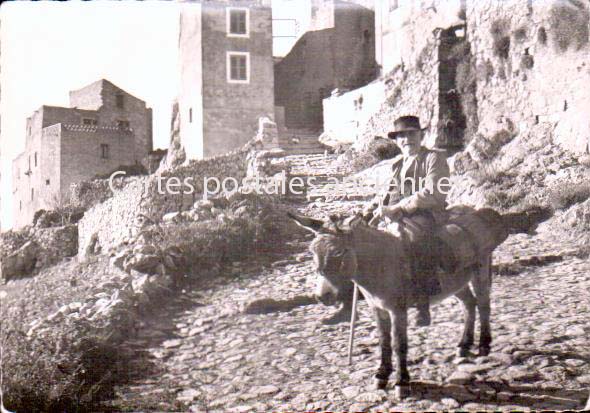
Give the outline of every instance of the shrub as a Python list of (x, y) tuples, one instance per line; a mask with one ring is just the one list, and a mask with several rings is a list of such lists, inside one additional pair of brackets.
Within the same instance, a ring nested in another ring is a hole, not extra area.
[(509, 190), (491, 189), (485, 193), (484, 197), (487, 203), (491, 206), (506, 210), (517, 207), (525, 199), (526, 195), (526, 190), (521, 187), (515, 187)]
[(520, 68), (524, 70), (527, 69), (531, 69), (534, 65), (534, 60), (533, 56), (526, 54), (521, 57)]
[(508, 173), (500, 169), (497, 164), (490, 162), (485, 162), (480, 164), (478, 169), (471, 172), (471, 175), (478, 185), (482, 185), (484, 184), (501, 185), (514, 180), (515, 176), (516, 175)]
[(514, 33), (514, 37), (516, 41), (520, 43), (526, 39), (527, 31), (525, 27), (524, 26), (520, 26)]
[(368, 168), (378, 163), (383, 160), (391, 159), (401, 153), (399, 148), (394, 141), (379, 137), (377, 137), (372, 140), (364, 151), (356, 155), (348, 164), (350, 172), (358, 172)]
[(507, 59), (509, 55), (510, 49), (510, 37), (508, 34), (508, 25), (507, 21), (503, 20), (497, 20), (492, 23), (490, 31), (493, 39), (493, 51), (495, 55), (503, 59)]
[(551, 190), (548, 197), (552, 208), (564, 210), (575, 204), (583, 202), (590, 198), (590, 182), (584, 182), (577, 185), (559, 185)]
[(578, 50), (585, 46), (589, 40), (589, 31), (588, 22), (590, 18), (590, 14), (587, 7), (579, 0), (570, 0), (566, 3), (558, 3), (553, 6), (550, 11), (549, 21), (555, 49), (564, 53), (572, 44)]
[(391, 107), (395, 107), (399, 101), (401, 97), (402, 93), (402, 88), (400, 85), (396, 85), (392, 93), (386, 100), (387, 104)]
[(547, 41), (547, 33), (545, 28), (541, 26), (537, 34), (537, 38), (538, 42), (542, 45), (546, 45)]
[(161, 241), (159, 245), (163, 250), (170, 248), (179, 248), (184, 258), (187, 273), (197, 269), (220, 266), (252, 256), (276, 251), (283, 247), (285, 239), (292, 239), (294, 235), (298, 234), (297, 226), (287, 219), (286, 212), (277, 202), (268, 197), (255, 194), (246, 194), (234, 193), (226, 199), (216, 202), (216, 208), (220, 209), (219, 215), (215, 218), (196, 222), (184, 222), (177, 224), (162, 226), (160, 233)]

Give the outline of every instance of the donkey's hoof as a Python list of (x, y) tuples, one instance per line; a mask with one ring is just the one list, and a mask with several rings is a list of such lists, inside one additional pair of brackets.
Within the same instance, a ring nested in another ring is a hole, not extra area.
[(377, 390), (385, 390), (388, 384), (388, 380), (387, 379), (383, 379), (375, 378), (374, 383), (374, 388)]
[(410, 396), (410, 386), (408, 385), (395, 385), (394, 390), (394, 397), (398, 399), (403, 399)]
[(488, 347), (479, 347), (479, 349), (478, 356), (483, 357), (488, 356), (490, 353), (490, 348)]
[(456, 357), (465, 358), (470, 356), (471, 354), (469, 348), (465, 348), (459, 347), (456, 352)]

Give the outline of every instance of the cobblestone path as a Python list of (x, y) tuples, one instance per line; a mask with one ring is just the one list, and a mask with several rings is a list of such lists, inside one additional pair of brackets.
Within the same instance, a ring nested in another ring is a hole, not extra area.
[[(496, 252), (494, 262), (523, 263), (517, 275), (494, 277), (492, 300), (492, 353), (487, 357), (459, 358), (455, 356), (455, 346), (462, 330), (462, 308), (458, 300), (450, 299), (432, 307), (433, 323), (429, 328), (414, 328), (414, 310), (410, 311), (409, 369), (413, 381), (411, 398), (396, 400), (392, 391), (376, 391), (372, 386), (372, 377), (378, 365), (379, 353), (377, 332), (367, 305), (361, 302), (352, 366), (347, 365), (348, 322), (333, 327), (322, 325), (320, 321), (336, 310), (316, 303), (310, 298), (315, 281), (310, 253), (306, 250), (310, 239), (293, 244), (293, 253), (270, 265), (262, 266), (254, 262), (235, 264), (228, 282), (204, 290), (192, 291), (163, 307), (156, 318), (149, 320), (132, 344), (138, 351), (137, 364), (151, 365), (135, 382), (116, 389), (116, 397), (104, 409), (118, 411), (229, 411), (233, 412), (288, 411), (525, 410), (570, 410), (584, 408), (590, 385), (590, 260), (571, 256), (572, 246), (555, 251), (556, 239), (520, 235), (509, 238)], [(313, 203), (306, 206), (304, 212), (314, 214), (351, 210), (361, 204), (351, 201)], [(283, 300), (283, 305), (270, 312), (254, 314), (243, 311), (250, 303), (267, 299)], [(528, 256), (554, 257), (543, 266)]]

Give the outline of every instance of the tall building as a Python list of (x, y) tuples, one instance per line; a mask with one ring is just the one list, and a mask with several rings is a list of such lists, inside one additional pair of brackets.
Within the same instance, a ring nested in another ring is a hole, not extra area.
[(242, 0), (238, 1), (188, 1), (181, 4), (179, 47), (180, 86), (179, 95), (180, 138), (188, 158), (195, 159), (221, 154), (240, 147), (255, 135), (259, 117), (264, 116), (274, 117), (274, 88), (272, 46), (272, 14), (269, 0)]
[(12, 168), (14, 228), (31, 223), (36, 210), (52, 208), (68, 191), (71, 184), (115, 171), (118, 167), (140, 164), (152, 149), (152, 110), (145, 103), (106, 80), (102, 79), (81, 89), (70, 92), (70, 108), (43, 105), (26, 120), (26, 131), (25, 150), (13, 160)]

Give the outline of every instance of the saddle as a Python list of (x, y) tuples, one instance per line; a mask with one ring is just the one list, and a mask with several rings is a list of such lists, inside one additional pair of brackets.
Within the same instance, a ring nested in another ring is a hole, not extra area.
[(446, 271), (454, 272), (459, 269), (477, 266), (500, 244), (508, 237), (507, 231), (503, 228), (500, 214), (490, 209), (482, 209), (478, 210), (465, 206), (456, 206), (447, 210), (448, 218), (445, 224), (437, 228), (435, 232), (436, 238), (441, 242), (441, 266)]

